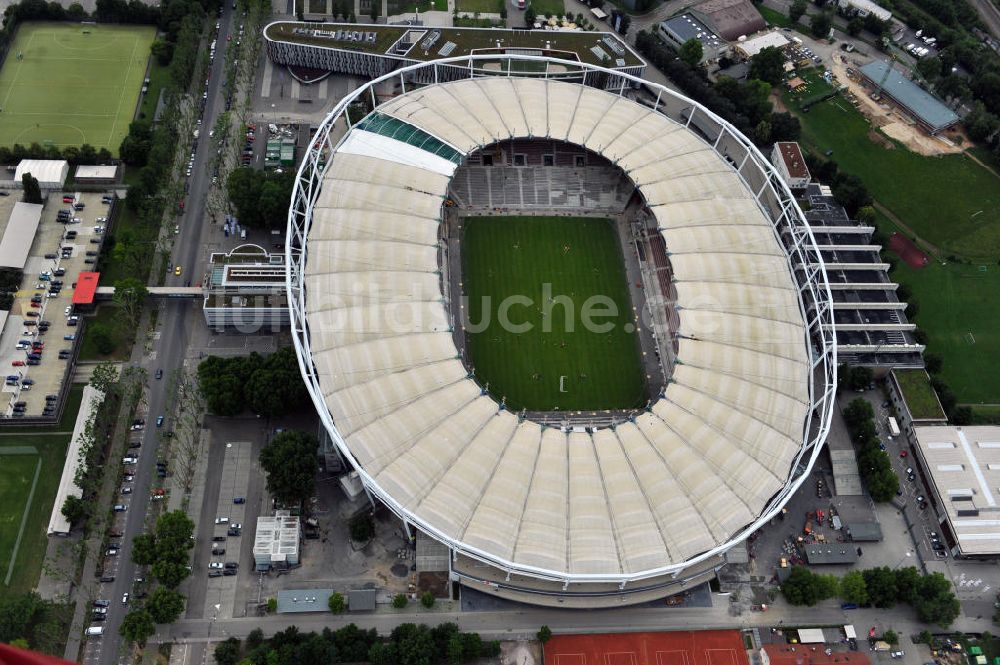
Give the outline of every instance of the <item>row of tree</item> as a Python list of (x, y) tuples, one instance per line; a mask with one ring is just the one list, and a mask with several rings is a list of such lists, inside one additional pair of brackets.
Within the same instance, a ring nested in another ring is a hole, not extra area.
[(260, 465), (265, 472), (268, 492), (285, 506), (299, 505), (311, 496), (315, 487), (318, 442), (315, 436), (300, 431), (285, 431), (276, 435), (260, 453)]
[(789, 604), (811, 606), (822, 600), (838, 597), (844, 602), (883, 609), (891, 608), (900, 603), (910, 604), (914, 609), (920, 621), (947, 627), (960, 615), (960, 604), (952, 589), (951, 583), (939, 572), (922, 575), (913, 566), (895, 570), (885, 567), (851, 571), (841, 578), (831, 575), (814, 573), (804, 566), (795, 566), (781, 586), (782, 593)]
[(856, 398), (850, 402), (842, 413), (849, 433), (858, 450), (857, 462), (861, 476), (872, 499), (877, 502), (888, 502), (899, 492), (899, 479), (892, 467), (890, 458), (881, 448), (874, 416), (874, 412), (870, 402), (862, 398)]
[(65, 637), (72, 619), (72, 607), (68, 608), (42, 599), (36, 592), (16, 593), (6, 590), (0, 596), (0, 642), (55, 655), (61, 656), (65, 646)]
[(283, 229), (287, 221), (289, 203), (291, 199), (295, 178), (294, 172), (289, 170), (282, 173), (260, 170), (242, 166), (232, 171), (226, 181), (227, 191), (230, 201), (236, 210), (238, 220), (242, 226), (249, 228)]
[(15, 164), (24, 159), (43, 159), (66, 160), (71, 165), (82, 165), (105, 164), (113, 161), (114, 157), (106, 147), (98, 149), (88, 143), (80, 146), (68, 146), (61, 148), (55, 145), (43, 146), (36, 142), (27, 146), (16, 144), (12, 146), (0, 146), (0, 163), (7, 164)]
[(463, 633), (454, 623), (445, 623), (432, 628), (422, 624), (405, 623), (397, 627), (386, 637), (380, 637), (375, 629), (363, 630), (352, 624), (334, 631), (326, 627), (322, 632), (302, 633), (295, 625), (279, 632), (267, 641), (259, 629), (251, 632), (243, 643), (236, 638), (231, 638), (217, 645), (214, 653), (217, 665), (298, 665), (302, 663), (353, 663), (368, 662), (374, 665), (433, 665), (439, 663), (459, 665), (481, 658), (496, 658), (500, 653), (499, 641), (485, 641), (476, 633)]
[[(678, 52), (650, 32), (640, 31), (636, 36), (636, 48), (650, 63), (658, 68), (688, 96), (703, 104), (762, 146), (777, 141), (797, 140), (800, 132), (800, 122), (788, 113), (775, 113), (770, 99), (771, 82), (757, 78), (749, 78), (744, 84), (724, 75), (713, 85), (697, 62), (701, 56), (686, 51), (687, 60), (681, 58)], [(756, 74), (766, 76), (776, 82), (781, 79), (772, 72), (776, 53), (766, 52), (754, 65)]]
[(132, 559), (136, 564), (150, 567), (150, 573), (159, 584), (141, 606), (134, 607), (123, 619), (121, 631), (126, 638), (142, 644), (155, 631), (155, 624), (174, 622), (183, 613), (185, 597), (175, 589), (191, 573), (188, 567), (189, 551), (193, 546), (194, 524), (182, 509), (161, 514), (157, 520), (155, 529), (151, 532), (140, 534), (133, 539)]
[(234, 357), (209, 356), (198, 366), (198, 380), (210, 411), (220, 416), (234, 416), (249, 410), (259, 415), (280, 416), (303, 407), (308, 403), (308, 394), (298, 368), (297, 360), (293, 348), (287, 347), (269, 355), (252, 353), (248, 356)]

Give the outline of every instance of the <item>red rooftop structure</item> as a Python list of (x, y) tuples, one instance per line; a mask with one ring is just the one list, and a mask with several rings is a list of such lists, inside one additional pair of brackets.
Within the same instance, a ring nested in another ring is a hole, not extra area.
[(93, 305), (95, 295), (98, 285), (100, 274), (99, 272), (80, 272), (73, 292), (72, 303), (75, 306), (86, 306)]

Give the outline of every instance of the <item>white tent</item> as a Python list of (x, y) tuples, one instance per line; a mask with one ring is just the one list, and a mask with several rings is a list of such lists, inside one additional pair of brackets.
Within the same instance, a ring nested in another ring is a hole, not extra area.
[(61, 188), (68, 176), (68, 162), (64, 160), (33, 160), (28, 159), (20, 161), (16, 169), (14, 179), (16, 183), (20, 183), (24, 174), (29, 173), (37, 179), (41, 188)]

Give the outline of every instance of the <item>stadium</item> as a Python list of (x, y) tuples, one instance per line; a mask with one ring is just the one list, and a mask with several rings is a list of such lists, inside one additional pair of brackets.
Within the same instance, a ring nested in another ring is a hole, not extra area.
[(809, 473), (829, 429), (836, 380), (831, 297), (822, 260), (793, 197), (762, 154), (735, 129), (698, 104), (670, 90), (611, 69), (536, 55), (511, 53), (461, 57), (407, 66), (362, 86), (338, 104), (319, 128), (300, 170), (290, 210), (288, 283), (293, 335), (301, 369), (327, 434), (358, 473), (371, 499), (385, 504), (405, 525), (447, 545), (450, 579), (508, 599), (567, 607), (621, 606), (671, 595), (714, 576), (730, 550), (775, 516)]

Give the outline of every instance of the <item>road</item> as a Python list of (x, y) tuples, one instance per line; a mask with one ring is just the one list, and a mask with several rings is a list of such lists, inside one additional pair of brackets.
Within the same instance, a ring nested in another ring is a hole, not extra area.
[[(185, 274), (167, 277), (167, 285), (184, 285), (187, 280), (199, 281), (205, 261), (203, 238), (208, 233), (210, 220), (205, 220), (203, 215), (208, 191), (211, 185), (210, 162), (212, 151), (208, 131), (214, 124), (225, 103), (220, 93), (224, 77), (225, 53), (230, 43), (225, 40), (233, 27), (235, 11), (225, 2), (217, 43), (216, 56), (212, 66), (199, 146), (189, 184), (186, 211), (177, 221), (181, 228), (175, 242), (172, 256), (173, 264), (182, 266)], [(121, 640), (118, 631), (127, 609), (120, 603), (124, 593), (131, 592), (136, 568), (131, 559), (132, 538), (143, 532), (150, 488), (157, 455), (157, 428), (150, 426), (145, 431), (135, 472), (133, 495), (137, 500), (132, 501), (127, 517), (116, 579), (102, 591), (102, 596), (110, 600), (112, 604), (106, 621), (100, 656), (95, 662), (104, 665), (119, 662)], [(144, 364), (151, 378), (157, 368), (161, 368), (169, 375), (170, 370), (181, 367), (187, 354), (191, 327), (200, 323), (190, 301), (167, 301), (163, 303), (159, 319), (162, 323), (160, 334), (153, 344), (153, 354), (146, 354), (141, 343), (134, 347), (132, 362)], [(170, 381), (151, 379), (147, 396), (149, 423), (164, 412), (168, 401), (167, 389)]]
[(995, 37), (1000, 39), (1000, 9), (993, 2), (993, 0), (973, 0), (973, 5), (986, 25), (990, 33)]

